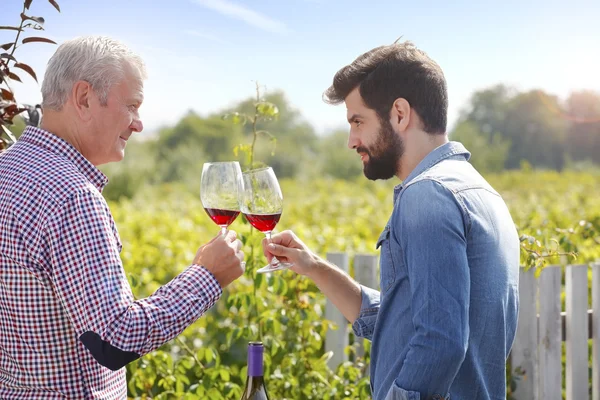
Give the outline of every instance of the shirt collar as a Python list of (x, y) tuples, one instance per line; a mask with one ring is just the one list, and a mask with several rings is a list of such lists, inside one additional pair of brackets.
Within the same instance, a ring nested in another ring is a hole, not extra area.
[(470, 160), (471, 154), (460, 142), (451, 141), (439, 146), (430, 152), (416, 167), (401, 184), (397, 185), (394, 189), (394, 201), (404, 186), (418, 176), (443, 160), (456, 156), (462, 157), (466, 161)]
[(24, 131), (19, 140), (25, 142), (41, 147), (51, 152), (67, 159), (72, 162), (85, 177), (101, 192), (108, 182), (108, 178), (95, 166), (88, 160), (72, 145), (63, 139), (52, 133), (36, 127), (28, 126)]

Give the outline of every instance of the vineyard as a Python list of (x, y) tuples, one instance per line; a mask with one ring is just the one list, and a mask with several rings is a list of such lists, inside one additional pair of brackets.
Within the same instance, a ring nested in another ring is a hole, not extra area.
[[(324, 351), (324, 339), (327, 329), (337, 329), (323, 320), (325, 299), (311, 283), (289, 271), (267, 275), (255, 274), (255, 270), (266, 263), (259, 246), (264, 234), (252, 229), (241, 216), (231, 227), (241, 235), (248, 266), (245, 276), (230, 286), (212, 310), (187, 329), (179, 338), (128, 366), (129, 395), (133, 398), (178, 399), (235, 399), (240, 396), (246, 374), (246, 346), (248, 341), (259, 339), (266, 343), (265, 364), (268, 389), (273, 399), (369, 399), (369, 386), (365, 371), (369, 360), (358, 357), (352, 344), (347, 349), (351, 361), (331, 371), (327, 366), (328, 355)], [(545, 263), (571, 262), (586, 263), (600, 258), (600, 193), (598, 173), (530, 171), (526, 169), (485, 176), (507, 201), (523, 240), (522, 264), (539, 268)], [(110, 203), (124, 244), (122, 259), (137, 298), (148, 296), (182, 270), (192, 260), (198, 246), (209, 240), (218, 230), (203, 210), (198, 195), (177, 186), (163, 186), (142, 190), (131, 200)], [(312, 181), (282, 180), (285, 206), (278, 229), (292, 229), (310, 247), (323, 256), (329, 251), (342, 251), (350, 254), (363, 253), (375, 254), (375, 242), (392, 209), (392, 189), (395, 182), (370, 182), (360, 178), (355, 182), (327, 180)]]

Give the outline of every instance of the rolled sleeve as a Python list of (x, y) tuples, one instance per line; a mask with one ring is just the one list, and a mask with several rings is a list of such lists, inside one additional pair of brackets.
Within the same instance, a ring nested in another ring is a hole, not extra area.
[(360, 313), (359, 311), (359, 316), (352, 325), (353, 331), (356, 336), (371, 340), (377, 319), (380, 306), (380, 292), (374, 289), (361, 285), (361, 295), (362, 299)]

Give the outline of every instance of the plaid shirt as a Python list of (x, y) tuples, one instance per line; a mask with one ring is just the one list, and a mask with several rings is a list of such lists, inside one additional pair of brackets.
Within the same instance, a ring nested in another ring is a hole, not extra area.
[(203, 267), (193, 264), (150, 297), (134, 301), (119, 255), (122, 245), (108, 206), (100, 193), (108, 179), (72, 146), (60, 138), (40, 129), (28, 127), (17, 143), (0, 155), (0, 399), (53, 399), (76, 398), (124, 399), (127, 393), (125, 365), (143, 355), (154, 350), (180, 333), (206, 311), (220, 298), (222, 291), (214, 276)]

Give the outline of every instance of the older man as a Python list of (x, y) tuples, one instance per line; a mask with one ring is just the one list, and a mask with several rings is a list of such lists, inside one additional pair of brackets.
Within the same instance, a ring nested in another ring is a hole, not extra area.
[(223, 288), (243, 274), (241, 244), (233, 231), (218, 236), (200, 248), (189, 267), (149, 298), (134, 300), (119, 257), (122, 245), (111, 213), (101, 193), (108, 180), (96, 166), (121, 159), (130, 136), (144, 129), (138, 113), (143, 100), (144, 63), (120, 42), (104, 37), (84, 37), (68, 41), (61, 45), (49, 62), (42, 87), (44, 117), (40, 128), (28, 127), (18, 142), (0, 156), (0, 398), (28, 399), (83, 398), (121, 399), (126, 397), (125, 365), (174, 338), (206, 311), (220, 298)]

